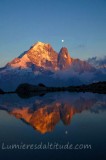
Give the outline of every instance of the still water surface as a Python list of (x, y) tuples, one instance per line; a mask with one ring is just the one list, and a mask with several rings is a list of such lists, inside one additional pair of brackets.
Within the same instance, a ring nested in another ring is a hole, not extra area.
[[(96, 160), (106, 160), (106, 95), (101, 94), (85, 93), (78, 93), (60, 92), (58, 93), (49, 93), (42, 96), (38, 96), (27, 98), (21, 98), (15, 94), (10, 94), (0, 95), (0, 160), (12, 159), (17, 160), (25, 159), (27, 160), (34, 159), (38, 160), (47, 159), (54, 160), (63, 159), (68, 160), (66, 159), (77, 160), (81, 159), (89, 160), (87, 159)], [(21, 147), (23, 144), (26, 146), (31, 144), (34, 148), (36, 144), (36, 149), (31, 148), (27, 149), (6, 149), (11, 146), (13, 143)], [(41, 149), (46, 147), (51, 144), (53, 149)], [(56, 143), (58, 146), (58, 148), (62, 146), (66, 148), (65, 149), (56, 149)], [(67, 148), (66, 145), (69, 147), (71, 145), (71, 149)]]

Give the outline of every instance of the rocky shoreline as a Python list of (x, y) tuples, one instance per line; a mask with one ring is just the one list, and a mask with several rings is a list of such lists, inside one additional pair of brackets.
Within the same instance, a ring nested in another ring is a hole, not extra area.
[(22, 84), (19, 85), (15, 91), (11, 92), (4, 92), (4, 91), (0, 89), (0, 94), (4, 94), (17, 93), (17, 94), (22, 96), (23, 95), (27, 95), (25, 96), (31, 95), (29, 96), (34, 95), (42, 95), (48, 92), (61, 92), (65, 91), (74, 92), (91, 92), (95, 93), (106, 94), (106, 81), (102, 81), (104, 82), (99, 82), (86, 85), (75, 86), (61, 87), (48, 87), (43, 84), (40, 84), (37, 86), (30, 84), (26, 83)]

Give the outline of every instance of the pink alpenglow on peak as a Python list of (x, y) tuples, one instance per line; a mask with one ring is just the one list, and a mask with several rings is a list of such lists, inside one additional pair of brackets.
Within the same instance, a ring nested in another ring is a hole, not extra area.
[(53, 71), (59, 70), (63, 70), (68, 68), (68, 66), (69, 68), (72, 62), (72, 58), (71, 58), (69, 53), (68, 52), (67, 48), (61, 48), (60, 52), (59, 53), (59, 54), (53, 49), (51, 45), (47, 43), (38, 42), (36, 43), (30, 47), (30, 49), (22, 54), (17, 58), (16, 58), (9, 63), (7, 64), (10, 66), (16, 68), (18, 67), (25, 68), (29, 67), (29, 63), (30, 65), (32, 64), (39, 67), (43, 67), (45, 69)]
[(69, 52), (67, 48), (63, 47), (61, 48), (59, 53), (55, 51), (49, 43), (46, 43), (38, 42), (33, 45), (28, 50), (24, 52), (18, 57), (17, 57), (10, 62), (4, 67), (0, 69), (0, 88), (6, 90), (8, 89), (13, 90), (20, 84), (23, 83), (37, 84), (42, 83), (46, 85), (47, 86), (66, 86), (75, 85), (86, 84), (91, 83), (97, 81), (102, 81), (106, 79), (106, 74), (100, 70), (94, 67), (86, 61), (83, 61), (79, 59), (75, 59), (71, 57)]

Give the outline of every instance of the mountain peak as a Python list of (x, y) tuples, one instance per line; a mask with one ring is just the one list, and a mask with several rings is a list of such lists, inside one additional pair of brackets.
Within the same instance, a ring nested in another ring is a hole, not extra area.
[(60, 50), (60, 52), (64, 52), (68, 53), (68, 49), (66, 47), (62, 47)]
[(61, 69), (65, 69), (69, 67), (72, 61), (72, 57), (71, 59), (69, 52), (68, 54), (68, 49), (64, 47), (62, 47), (60, 51), (58, 56), (58, 60), (59, 68)]
[(71, 58), (69, 52), (68, 54), (68, 49), (66, 47), (62, 47), (60, 50), (59, 54), (64, 58), (67, 59), (67, 58)]
[(37, 43), (33, 44), (31, 48), (27, 51), (23, 52), (20, 56), (14, 59), (6, 65), (13, 68), (19, 68), (28, 69), (28, 68), (34, 71), (38, 71), (43, 72), (42, 70), (48, 71), (48, 70), (53, 72), (55, 71), (62, 70), (66, 70), (73, 66), (77, 70), (82, 70), (86, 68), (88, 68), (85, 70), (89, 70), (92, 68), (85, 63), (79, 60), (78, 60), (71, 58), (67, 48), (66, 47), (62, 47), (60, 50), (59, 54), (56, 52), (55, 51), (49, 43), (45, 43), (41, 42), (38, 41)]
[(58, 56), (57, 52), (55, 52), (50, 44), (41, 42), (38, 41), (38, 42), (33, 45), (32, 46), (26, 53), (28, 58), (29, 58), (29, 59), (35, 66), (42, 67), (45, 69), (54, 70), (57, 68), (57, 56)]
[(37, 42), (36, 43), (32, 45), (30, 49), (32, 48), (35, 49), (39, 47), (42, 47), (46, 46), (50, 47), (50, 44), (46, 43), (44, 43), (39, 41)]

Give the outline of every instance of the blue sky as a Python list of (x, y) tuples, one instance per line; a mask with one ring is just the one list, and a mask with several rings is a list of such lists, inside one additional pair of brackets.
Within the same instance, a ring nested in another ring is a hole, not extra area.
[[(54, 49), (58, 52), (62, 46), (67, 47), (69, 51), (71, 56), (74, 58), (86, 59), (89, 57), (98, 56), (102, 56), (106, 55), (106, 0), (0, 0), (0, 67), (4, 65), (9, 61), (18, 56), (24, 51), (29, 49), (30, 46), (38, 41), (41, 41), (46, 43), (50, 43)], [(64, 43), (61, 42), (62, 39), (64, 39)]]

